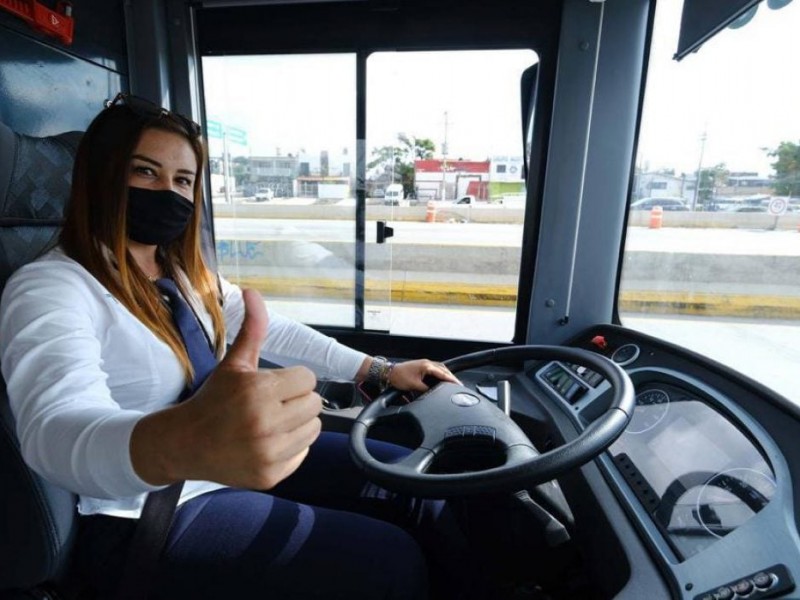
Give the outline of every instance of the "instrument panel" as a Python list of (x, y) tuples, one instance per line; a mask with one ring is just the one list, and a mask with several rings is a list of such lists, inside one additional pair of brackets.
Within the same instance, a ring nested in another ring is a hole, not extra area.
[[(779, 397), (726, 367), (668, 343), (618, 326), (604, 326), (586, 332), (571, 345), (605, 355), (626, 370), (635, 386), (636, 404), (628, 428), (595, 462), (670, 581), (674, 597), (697, 600), (731, 592), (731, 597), (776, 597), (795, 588), (794, 582), (800, 571), (800, 547), (790, 473), (795, 472), (794, 451), (798, 421), (796, 408), (783, 406)], [(551, 405), (582, 429), (604, 413), (610, 403), (610, 385), (586, 367), (555, 361), (537, 364), (525, 376), (556, 401)], [(757, 586), (768, 579), (767, 587)]]
[(679, 557), (685, 559), (705, 549), (738, 528), (767, 506), (776, 491), (775, 474), (759, 449), (728, 419), (701, 400), (677, 387), (660, 384), (638, 390), (635, 410), (628, 428), (609, 449), (615, 465)]

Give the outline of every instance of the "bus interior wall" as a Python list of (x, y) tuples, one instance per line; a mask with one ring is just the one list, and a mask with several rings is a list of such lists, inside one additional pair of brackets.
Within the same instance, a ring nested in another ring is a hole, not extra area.
[(122, 3), (99, 0), (83, 0), (74, 10), (74, 36), (72, 45), (65, 45), (56, 39), (35, 31), (24, 21), (9, 12), (0, 9), (0, 121), (18, 133), (36, 136), (45, 136), (73, 130), (84, 130), (105, 101), (120, 91), (128, 88), (128, 60)]

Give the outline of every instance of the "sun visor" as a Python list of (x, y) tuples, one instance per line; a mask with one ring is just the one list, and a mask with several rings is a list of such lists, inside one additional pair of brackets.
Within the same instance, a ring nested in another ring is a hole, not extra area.
[(674, 58), (680, 60), (695, 50), (721, 30), (730, 25), (756, 6), (762, 0), (684, 0), (678, 48)]

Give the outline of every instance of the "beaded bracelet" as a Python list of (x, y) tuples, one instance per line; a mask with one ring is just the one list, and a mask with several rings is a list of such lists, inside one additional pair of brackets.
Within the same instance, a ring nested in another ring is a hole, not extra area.
[(374, 356), (366, 377), (366, 381), (378, 385), (379, 389), (382, 391), (389, 387), (390, 383), (390, 374), (395, 365), (396, 364), (381, 356)]

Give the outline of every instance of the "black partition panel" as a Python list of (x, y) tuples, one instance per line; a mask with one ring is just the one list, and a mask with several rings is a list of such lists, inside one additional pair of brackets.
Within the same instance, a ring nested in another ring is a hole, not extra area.
[(678, 47), (675, 57), (678, 61), (695, 51), (705, 42), (730, 24), (737, 18), (756, 5), (762, 0), (684, 0), (680, 33)]

